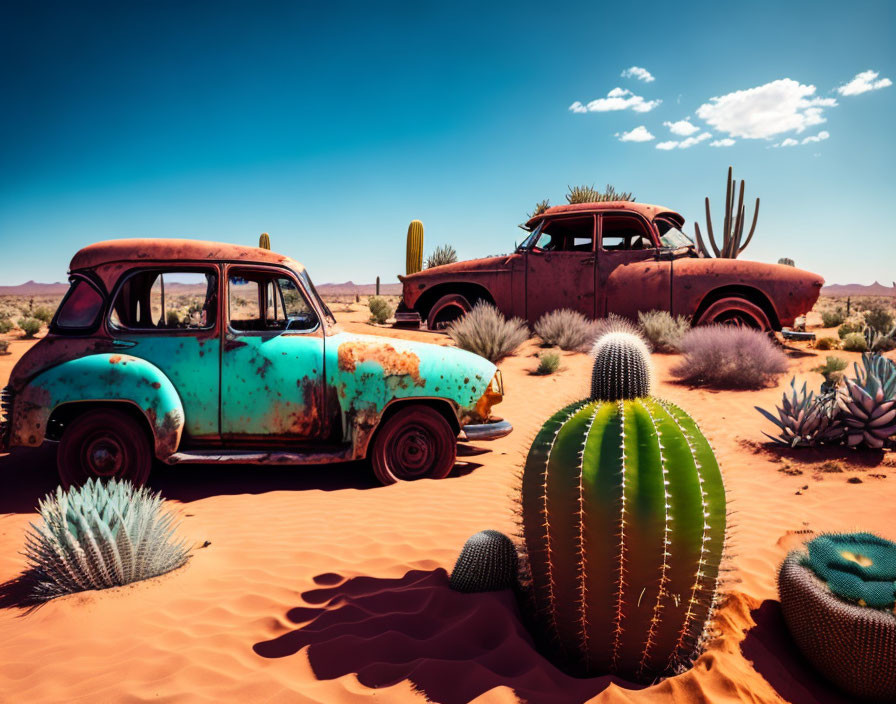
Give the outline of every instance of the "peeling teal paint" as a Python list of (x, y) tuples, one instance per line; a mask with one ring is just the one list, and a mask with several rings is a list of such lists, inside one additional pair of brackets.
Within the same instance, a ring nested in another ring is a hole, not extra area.
[(48, 420), (54, 410), (65, 403), (88, 401), (125, 401), (133, 404), (147, 417), (154, 431), (157, 456), (164, 456), (176, 450), (184, 425), (184, 409), (177, 391), (171, 381), (153, 364), (130, 355), (116, 354), (94, 354), (58, 365), (38, 375), (16, 399), (16, 411), (12, 431), (15, 444), (28, 445), (39, 445), (46, 430)]

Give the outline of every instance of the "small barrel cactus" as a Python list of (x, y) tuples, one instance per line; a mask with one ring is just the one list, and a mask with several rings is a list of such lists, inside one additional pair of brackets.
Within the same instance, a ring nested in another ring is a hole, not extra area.
[(779, 571), (778, 588), (784, 618), (795, 641), (806, 657), (823, 675), (849, 694), (866, 700), (886, 702), (896, 701), (896, 615), (892, 612), (896, 601), (896, 544), (868, 533), (822, 535), (807, 544), (808, 553), (796, 550), (788, 555)]
[(605, 334), (596, 344), (592, 397), (572, 404), (550, 418), (533, 441), (523, 472), (521, 510), (534, 622), (558, 663), (578, 675), (614, 674), (645, 682), (676, 671), (693, 658), (713, 606), (726, 529), (726, 500), (721, 474), (712, 449), (694, 421), (677, 406), (650, 396), (650, 359), (643, 341), (627, 332)]
[(271, 248), (270, 239), (268, 233), (261, 233), (259, 240), (259, 248), (270, 250)]
[(423, 225), (421, 221), (417, 220), (412, 220), (409, 226), (407, 235), (406, 256), (406, 274), (410, 275), (421, 271), (423, 267)]
[(484, 530), (473, 535), (465, 543), (450, 576), (449, 586), (456, 591), (469, 593), (492, 591), (513, 588), (517, 585), (518, 567), (518, 559), (516, 545), (504, 534), (494, 530)]

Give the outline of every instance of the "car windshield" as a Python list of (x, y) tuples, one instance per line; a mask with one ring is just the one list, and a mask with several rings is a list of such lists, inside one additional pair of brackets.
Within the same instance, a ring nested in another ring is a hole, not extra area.
[(660, 239), (663, 247), (675, 249), (683, 247), (695, 247), (694, 242), (686, 235), (677, 228), (670, 228)]
[(327, 319), (331, 324), (336, 325), (336, 320), (332, 313), (317, 291), (306, 270), (303, 269), (299, 274), (300, 277), (307, 291), (315, 300)]
[(545, 221), (542, 221), (525, 239), (517, 248), (518, 252), (526, 251), (532, 247), (539, 236)]

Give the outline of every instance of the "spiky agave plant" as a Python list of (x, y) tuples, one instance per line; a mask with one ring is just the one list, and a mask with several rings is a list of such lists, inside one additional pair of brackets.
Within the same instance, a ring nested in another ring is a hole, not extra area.
[(781, 430), (777, 437), (762, 432), (776, 444), (790, 447), (813, 446), (821, 442), (835, 441), (843, 436), (843, 427), (839, 418), (835, 389), (818, 395), (808, 390), (806, 382), (798, 391), (796, 385), (796, 377), (791, 379), (791, 391), (783, 393), (781, 406), (776, 407), (778, 418), (765, 409), (755, 406), (756, 410), (773, 423)]
[(569, 204), (620, 201), (635, 201), (632, 192), (617, 192), (613, 185), (607, 184), (605, 191), (602, 192), (593, 186), (584, 185), (580, 186), (568, 186), (568, 191), (566, 198)]
[(535, 438), (523, 469), (521, 511), (533, 620), (551, 655), (570, 671), (584, 675), (613, 674), (644, 682), (674, 672), (693, 659), (713, 606), (726, 532), (726, 499), (721, 474), (712, 449), (692, 418), (677, 406), (650, 396), (651, 363), (644, 341), (626, 332), (605, 334), (596, 344), (591, 397), (571, 404), (549, 419)]
[(82, 486), (64, 490), (60, 487), (40, 501), (38, 509), (42, 522), (31, 525), (26, 535), (26, 557), (35, 580), (34, 598), (43, 600), (78, 591), (114, 587), (160, 575), (182, 566), (189, 557), (189, 550), (184, 541), (174, 541), (174, 515), (163, 511), (164, 501), (159, 493), (152, 494), (147, 488), (135, 488), (130, 482), (113, 479), (105, 483), (91, 479)]
[(862, 358), (863, 366), (855, 365), (855, 379), (845, 378), (846, 393), (838, 398), (841, 419), (846, 429), (847, 443), (852, 446), (863, 443), (873, 448), (882, 448), (890, 436), (896, 434), (896, 364), (879, 354), (865, 353)]

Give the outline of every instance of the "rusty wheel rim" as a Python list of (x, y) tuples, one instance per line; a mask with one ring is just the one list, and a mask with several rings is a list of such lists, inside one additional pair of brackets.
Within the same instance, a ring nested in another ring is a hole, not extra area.
[(438, 438), (425, 426), (415, 423), (411, 423), (400, 429), (391, 439), (386, 450), (386, 458), (389, 468), (396, 478), (404, 480), (411, 480), (425, 477), (429, 474), (436, 463), (440, 448)]
[(83, 465), (91, 475), (106, 478), (119, 476), (126, 465), (127, 453), (119, 438), (107, 433), (99, 433), (85, 441), (83, 446), (82, 459)]

